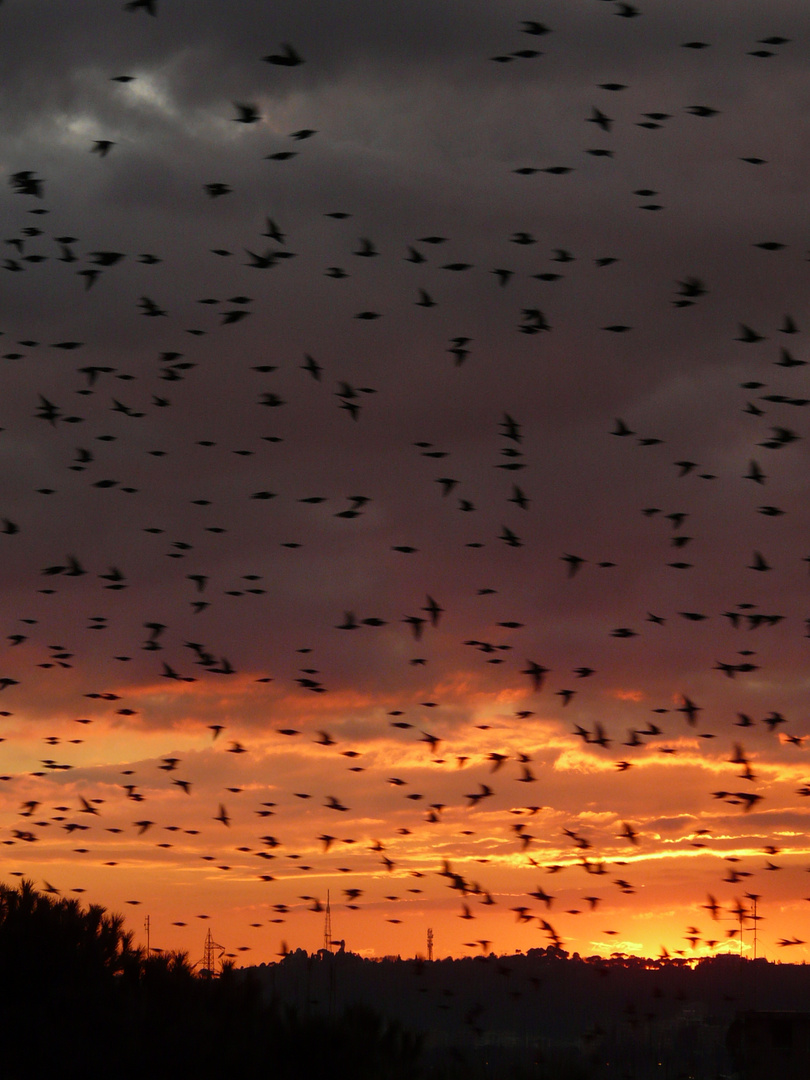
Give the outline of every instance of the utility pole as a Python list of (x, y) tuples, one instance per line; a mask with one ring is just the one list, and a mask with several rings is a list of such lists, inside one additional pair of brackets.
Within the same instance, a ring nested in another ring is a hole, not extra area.
[(328, 889), (327, 896), (327, 902), (325, 914), (324, 933), (324, 939), (323, 950), (331, 953), (332, 939), (331, 909), (330, 902), (330, 893)]
[(427, 931), (427, 947), (428, 961), (433, 961), (433, 945), (434, 941), (433, 934), (433, 929), (429, 927)]

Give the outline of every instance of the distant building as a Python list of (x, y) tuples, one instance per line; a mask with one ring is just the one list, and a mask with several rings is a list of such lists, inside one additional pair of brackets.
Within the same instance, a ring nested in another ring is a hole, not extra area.
[(727, 1046), (740, 1080), (772, 1080), (777, 1077), (781, 1080), (806, 1080), (810, 1067), (810, 1012), (747, 1011), (738, 1014), (728, 1030)]

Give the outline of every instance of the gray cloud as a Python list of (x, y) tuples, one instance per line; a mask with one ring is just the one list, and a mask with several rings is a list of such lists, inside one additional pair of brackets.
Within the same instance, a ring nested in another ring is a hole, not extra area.
[[(251, 702), (247, 726), (310, 666), (330, 691), (359, 691), (390, 707), (443, 693), (442, 735), (463, 733), (477, 717), (457, 687), (526, 693), (509, 708), (537, 707), (525, 669), (531, 659), (550, 668), (545, 694), (576, 689), (570, 708), (552, 696), (547, 718), (567, 724), (606, 722), (613, 740), (663, 707), (668, 732), (683, 732), (682, 694), (699, 701), (706, 727), (734, 739), (737, 712), (756, 715), (752, 744), (777, 763), (787, 754), (761, 723), (776, 709), (803, 735), (807, 531), (805, 198), (806, 152), (799, 139), (808, 93), (801, 57), (809, 16), (798, 4), (645, 2), (639, 19), (618, 19), (612, 4), (547, 2), (539, 15), (552, 33), (522, 34), (525, 5), (481, 2), (231, 4), (161, 0), (157, 19), (102, 1), (23, 3), (3, 3), (4, 102), (0, 105), (3, 233), (1, 459), (4, 481), (0, 515), (20, 528), (1, 536), (5, 633), (28, 635), (4, 657), (10, 708), (43, 716), (92, 690), (154, 683), (165, 661), (216, 690), (229, 678), (194, 665), (191, 640), (248, 676), (274, 675), (266, 703)], [(424, 616), (428, 594), (447, 610), (418, 640), (405, 619)], [(289, 68), (260, 61), (289, 41), (306, 62)], [(27, 170), (43, 180), (44, 198), (19, 193), (9, 180)], [(178, 723), (177, 701), (137, 722), (158, 730)], [(763, 59), (748, 54), (775, 32), (793, 39)], [(236, 123), (236, 102), (256, 103), (261, 121)], [(167, 624), (157, 651), (143, 648), (153, 621)], [(72, 668), (42, 667), (63, 642)], [(387, 624), (341, 631), (350, 614)], [(543, 57), (491, 60), (531, 47)], [(586, 560), (569, 580), (564, 554)], [(756, 613), (782, 616), (776, 626), (756, 626)], [(751, 664), (728, 679), (716, 664)], [(613, 120), (609, 132), (592, 123), (596, 109)], [(520, 439), (507, 437), (506, 414), (520, 424)], [(764, 485), (749, 478), (752, 459), (766, 473)], [(690, 38), (712, 42), (704, 51), (681, 48)], [(115, 143), (105, 157), (90, 151), (103, 139)], [(322, 370), (318, 381), (303, 366), (310, 355)], [(633, 433), (612, 435), (619, 416)], [(773, 568), (756, 573), (755, 551)], [(286, 236), (268, 237), (268, 216)], [(108, 630), (87, 629), (102, 614)]]

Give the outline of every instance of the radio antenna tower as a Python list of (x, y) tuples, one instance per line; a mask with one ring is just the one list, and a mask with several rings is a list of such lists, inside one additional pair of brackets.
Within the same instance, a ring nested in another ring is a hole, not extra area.
[(433, 945), (434, 941), (432, 928), (428, 928), (427, 933), (427, 945), (428, 961), (433, 961)]
[(332, 939), (331, 909), (330, 902), (330, 893), (328, 889), (327, 896), (327, 903), (325, 912), (324, 935), (324, 939), (323, 950), (331, 953)]

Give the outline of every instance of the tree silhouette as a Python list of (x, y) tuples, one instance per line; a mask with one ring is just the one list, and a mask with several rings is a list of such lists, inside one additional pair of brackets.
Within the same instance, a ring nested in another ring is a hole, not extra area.
[(0, 1075), (6, 1080), (59, 1074), (61, 1080), (104, 1080), (170, 1076), (268, 1075), (280, 1080), (328, 1074), (336, 1080), (351, 1076), (353, 1080), (415, 1078), (420, 1043), (397, 1024), (366, 1008), (353, 1009), (337, 1019), (302, 1016), (288, 1006), (264, 1001), (259, 980), (226, 965), (218, 979), (197, 975), (184, 952), (146, 953), (124, 929), (124, 918), (95, 904), (84, 909), (78, 901), (39, 892), (25, 879), (15, 889), (0, 884)]

